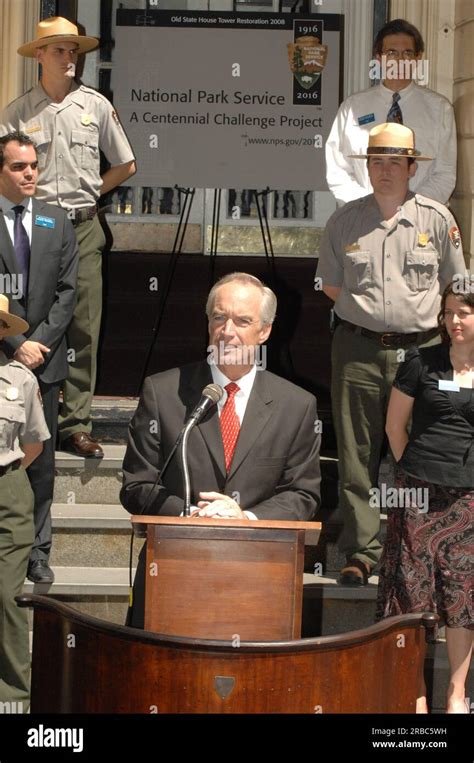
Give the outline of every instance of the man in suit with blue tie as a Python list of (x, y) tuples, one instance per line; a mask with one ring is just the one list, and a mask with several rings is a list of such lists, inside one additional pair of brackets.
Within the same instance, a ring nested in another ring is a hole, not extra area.
[(78, 250), (73, 227), (64, 210), (35, 199), (38, 165), (35, 144), (28, 136), (21, 133), (11, 133), (0, 138), (0, 280), (4, 294), (9, 294), (11, 311), (28, 322), (30, 327), (26, 334), (5, 338), (4, 343), (8, 354), (34, 372), (38, 379), (43, 401), (45, 417), (51, 436), (40, 455), (27, 471), (35, 496), (35, 540), (28, 568), (28, 578), (34, 582), (53, 583), (54, 575), (48, 563), (51, 546), (51, 508), (54, 484), (54, 459), (60, 386), (69, 371), (65, 333), (74, 310), (78, 260)]

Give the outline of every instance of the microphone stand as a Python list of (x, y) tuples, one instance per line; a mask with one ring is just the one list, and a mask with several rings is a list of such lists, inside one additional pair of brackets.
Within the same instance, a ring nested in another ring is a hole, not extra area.
[(196, 418), (191, 418), (187, 425), (183, 429), (181, 441), (181, 461), (184, 479), (184, 491), (185, 495), (184, 500), (184, 508), (183, 513), (185, 517), (191, 517), (191, 488), (188, 465), (187, 458), (187, 448), (189, 435), (196, 422)]
[[(203, 398), (194, 410), (190, 418), (181, 431), (160, 473), (158, 473), (139, 514), (143, 514), (150, 504), (151, 498), (157, 484), (161, 483), (164, 475), (180, 443), (182, 444), (181, 451), (181, 460), (184, 478), (185, 495), (183, 515), (187, 517), (191, 515), (190, 504), (191, 506), (191, 489), (188, 465), (187, 460), (187, 443), (189, 435), (192, 429), (205, 414), (209, 408), (216, 404), (223, 394), (223, 390), (217, 385), (210, 384), (203, 391)], [(130, 596), (129, 601), (130, 608), (133, 602), (132, 591), (132, 568), (133, 546), (134, 533), (132, 529), (130, 546), (129, 567)]]
[(184, 427), (180, 435), (181, 443), (181, 462), (184, 480), (184, 499), (183, 516), (187, 517), (191, 517), (191, 488), (188, 464), (187, 453), (188, 438), (191, 431), (195, 425), (199, 422), (212, 406), (216, 404), (222, 398), (223, 390), (219, 385), (212, 384), (207, 386), (203, 391), (203, 395), (198, 405), (194, 410)]

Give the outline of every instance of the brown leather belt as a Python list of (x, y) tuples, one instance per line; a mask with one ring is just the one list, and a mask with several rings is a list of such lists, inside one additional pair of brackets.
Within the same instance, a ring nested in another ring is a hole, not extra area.
[(74, 227), (82, 223), (93, 219), (96, 215), (98, 211), (97, 204), (91, 206), (82, 208), (73, 208), (73, 216), (71, 220)]
[(2, 466), (0, 466), (0, 476), (4, 476), (8, 472), (17, 470), (21, 465), (21, 459), (17, 459), (17, 460), (9, 464)]
[(354, 333), (358, 334), (377, 341), (384, 347), (389, 348), (398, 348), (411, 345), (420, 345), (439, 334), (439, 329), (436, 327), (426, 331), (407, 334), (394, 332), (386, 332), (380, 333), (369, 330), (351, 323), (336, 316), (336, 325), (342, 325)]

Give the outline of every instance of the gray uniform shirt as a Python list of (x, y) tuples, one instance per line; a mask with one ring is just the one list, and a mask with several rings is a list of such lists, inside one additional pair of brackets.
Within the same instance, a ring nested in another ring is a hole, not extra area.
[(425, 331), (436, 326), (440, 302), (440, 294), (455, 275), (466, 273), (459, 232), (454, 218), (445, 206), (431, 199), (410, 192), (395, 218), (390, 224), (385, 221), (373, 194), (351, 202), (335, 212), (328, 221), (321, 244), (316, 277), (322, 278), (323, 285), (341, 287), (341, 291), (335, 303), (335, 311), (340, 318), (373, 331), (411, 333)]
[(24, 453), (21, 448), (22, 443), (32, 443), (41, 442), (50, 438), (50, 434), (44, 417), (43, 408), (38, 383), (32, 372), (16, 360), (8, 360), (4, 353), (0, 350), (0, 466), (5, 466), (23, 457)]
[(55, 203), (64, 208), (80, 208), (94, 205), (101, 194), (100, 159), (99, 148), (113, 167), (135, 160), (132, 149), (111, 103), (96, 90), (73, 82), (71, 90), (61, 103), (54, 103), (39, 84), (6, 107), (0, 117), (0, 136), (15, 129), (27, 134), (36, 144), (40, 171), (37, 186), (37, 198), (49, 203)]

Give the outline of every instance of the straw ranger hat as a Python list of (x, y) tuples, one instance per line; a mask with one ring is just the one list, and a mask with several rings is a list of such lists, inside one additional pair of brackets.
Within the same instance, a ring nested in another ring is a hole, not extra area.
[(431, 157), (422, 156), (415, 148), (415, 136), (413, 131), (409, 128), (403, 125), (396, 123), (382, 123), (372, 128), (369, 133), (369, 142), (366, 154), (362, 154), (350, 155), (349, 158), (362, 159), (366, 159), (372, 156), (392, 156), (413, 158), (419, 161), (430, 160)]
[(78, 48), (78, 53), (86, 53), (98, 47), (100, 41), (97, 37), (92, 37), (79, 34), (77, 26), (68, 20), (62, 17), (51, 17), (38, 23), (37, 28), (37, 38), (25, 44), (18, 48), (18, 54), (27, 57), (35, 58), (35, 50), (41, 47), (58, 42), (72, 42), (77, 44)]
[(2, 329), (4, 333), (4, 336), (13, 336), (22, 334), (29, 329), (29, 325), (26, 321), (19, 317), (10, 313), (9, 310), (9, 299), (4, 295), (0, 295), (0, 320), (4, 321), (7, 325), (9, 329)]

